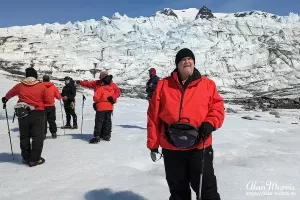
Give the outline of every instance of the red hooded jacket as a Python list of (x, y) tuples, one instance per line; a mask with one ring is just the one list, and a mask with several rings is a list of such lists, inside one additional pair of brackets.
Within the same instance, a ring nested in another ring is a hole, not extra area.
[(44, 110), (45, 103), (46, 104), (50, 104), (51, 102), (51, 97), (47, 91), (47, 89), (44, 84), (41, 83), (34, 78), (32, 77), (28, 77), (30, 78), (25, 78), (22, 82), (17, 84), (6, 94), (5, 98), (9, 100), (10, 99), (15, 96), (18, 96), (19, 99), (18, 102), (24, 102), (30, 105), (35, 107), (35, 110)]
[(113, 96), (114, 92), (113, 87), (109, 85), (104, 85), (100, 87), (95, 91), (93, 98), (94, 102), (97, 103), (96, 108), (97, 106), (97, 111), (113, 110), (113, 106), (107, 99), (109, 96)]
[[(102, 85), (100, 80), (95, 80), (97, 81), (80, 81), (80, 85), (88, 88), (94, 89), (94, 93), (95, 92), (97, 91), (99, 87), (103, 87), (103, 85)], [(121, 97), (120, 96), (120, 90), (116, 84), (112, 81), (111, 81), (110, 85), (113, 89), (114, 90), (114, 94), (112, 96), (115, 102), (116, 102), (117, 98)]]
[[(210, 122), (216, 130), (221, 127), (224, 119), (224, 102), (218, 93), (215, 83), (207, 77), (201, 76), (198, 70), (194, 69), (196, 75), (192, 81), (187, 85), (185, 90), (183, 90), (178, 78), (177, 72), (173, 72), (172, 75), (159, 81), (157, 87), (149, 104), (147, 115), (148, 119), (147, 126), (147, 147), (150, 149), (155, 149), (161, 147), (166, 149), (177, 150), (182, 150), (175, 147), (168, 142), (164, 134), (165, 131), (164, 124), (172, 124), (178, 122), (179, 119), (188, 119), (193, 126), (198, 127), (204, 122)], [(212, 136), (210, 135), (205, 144), (205, 148), (212, 144)], [(200, 149), (204, 148), (201, 141), (196, 148)]]
[(58, 100), (62, 99), (62, 97), (57, 87), (51, 82), (43, 82), (43, 83), (47, 88), (47, 90), (49, 94), (51, 97), (51, 103), (47, 104), (44, 105), (46, 106), (55, 106), (55, 101), (54, 97), (55, 98)]

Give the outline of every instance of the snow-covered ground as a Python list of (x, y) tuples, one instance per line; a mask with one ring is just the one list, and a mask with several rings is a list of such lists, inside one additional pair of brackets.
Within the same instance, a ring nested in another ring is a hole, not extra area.
[[(0, 200), (25, 200), (29, 199), (58, 200), (158, 200), (168, 199), (169, 192), (165, 179), (163, 160), (153, 163), (150, 158), (149, 151), (146, 147), (146, 119), (147, 101), (121, 97), (115, 107), (111, 142), (102, 141), (98, 144), (89, 144), (88, 141), (92, 135), (94, 123), (94, 112), (92, 106), (92, 96), (88, 96), (84, 105), (83, 126), (83, 134), (81, 139), (80, 128), (76, 130), (59, 130), (57, 139), (52, 139), (49, 135), (45, 142), (42, 156), (46, 159), (46, 164), (31, 168), (21, 163), (17, 122), (12, 123), (13, 106), (18, 98), (11, 99), (8, 103), (8, 111), (12, 141), (15, 158), (12, 162), (6, 119), (4, 110), (0, 109)], [(223, 200), (252, 200), (256, 199), (277, 200), (298, 200), (300, 195), (300, 186), (299, 182), (300, 172), (300, 139), (299, 135), (300, 125), (291, 123), (299, 123), (300, 112), (296, 110), (282, 110), (278, 111), (281, 117), (277, 118), (267, 113), (253, 111), (246, 113), (237, 106), (225, 105), (236, 110), (238, 114), (227, 114), (223, 127), (214, 133), (213, 144), (215, 152), (214, 165), (220, 194)], [(16, 83), (0, 75), (0, 95), (2, 96)], [(78, 123), (81, 124), (82, 114), (82, 96), (79, 92), (76, 98), (76, 111), (78, 115)], [(57, 101), (57, 125), (62, 126), (60, 105)], [(244, 120), (240, 117), (248, 115), (258, 120)]]

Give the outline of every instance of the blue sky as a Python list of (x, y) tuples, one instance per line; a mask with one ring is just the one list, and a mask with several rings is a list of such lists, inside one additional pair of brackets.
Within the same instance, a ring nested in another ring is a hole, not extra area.
[(182, 9), (194, 7), (195, 8), (199, 8), (205, 5), (210, 8), (214, 12), (235, 12), (249, 10), (261, 10), (281, 15), (286, 15), (290, 12), (292, 12), (300, 14), (300, 0), (216, 0), (1, 0), (0, 7), (0, 27), (40, 24), (57, 22), (60, 23), (65, 23), (69, 21), (81, 21), (91, 19), (99, 19), (103, 16), (111, 17), (116, 11), (122, 14), (126, 14), (131, 17), (146, 16), (150, 16), (159, 10), (165, 8)]

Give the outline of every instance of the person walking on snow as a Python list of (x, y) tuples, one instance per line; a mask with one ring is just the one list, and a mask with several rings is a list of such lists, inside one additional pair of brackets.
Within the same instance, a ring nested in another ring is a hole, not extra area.
[[(63, 100), (65, 112), (66, 114), (66, 125), (61, 128), (68, 129), (76, 129), (78, 128), (77, 121), (77, 116), (75, 112), (75, 101), (76, 91), (76, 87), (72, 78), (71, 78), (67, 76), (64, 78), (65, 82), (65, 86), (63, 87), (61, 95)], [(71, 115), (73, 119), (73, 128), (71, 125)]]
[(47, 88), (47, 90), (49, 94), (51, 97), (51, 103), (49, 104), (45, 104), (45, 137), (46, 139), (47, 129), (47, 121), (49, 125), (49, 129), (53, 139), (57, 138), (57, 132), (56, 117), (55, 98), (58, 100), (61, 100), (62, 98), (62, 97), (57, 87), (51, 82), (50, 83), (50, 78), (48, 75), (44, 75), (43, 78), (43, 83)]
[(147, 83), (146, 86), (147, 100), (150, 101), (155, 90), (158, 82), (160, 79), (156, 74), (156, 70), (155, 68), (151, 68), (147, 71), (149, 71), (149, 78), (150, 78)]
[(100, 142), (100, 138), (103, 138), (103, 140), (110, 141), (111, 135), (112, 124), (111, 123), (111, 117), (113, 109), (113, 103), (112, 103), (108, 101), (108, 97), (113, 95), (114, 93), (113, 87), (110, 84), (112, 80), (112, 75), (105, 75), (107, 76), (103, 77), (101, 82), (102, 86), (97, 89), (94, 94), (93, 99), (95, 103), (96, 107), (95, 125), (94, 130), (93, 138), (90, 141), (90, 143), (96, 143)]
[[(195, 68), (195, 56), (191, 50), (186, 48), (180, 50), (177, 54), (175, 60), (176, 67), (170, 76), (159, 81), (157, 87), (149, 104), (147, 115), (148, 119), (147, 124), (147, 146), (151, 151), (151, 158), (155, 162), (155, 154), (159, 153), (158, 148), (161, 147), (164, 160), (165, 171), (170, 193), (170, 200), (191, 200), (191, 191), (190, 187), (195, 191), (198, 200), (200, 187), (200, 175), (202, 169), (204, 170), (202, 178), (201, 197), (202, 200), (220, 200), (220, 196), (217, 190), (217, 181), (214, 173), (213, 162), (212, 132), (218, 129), (222, 126), (224, 119), (224, 102), (218, 92), (214, 81), (204, 76)], [(202, 157), (205, 160), (202, 167)]]
[(47, 89), (44, 84), (40, 83), (37, 79), (38, 75), (35, 69), (30, 67), (25, 70), (26, 78), (22, 82), (15, 85), (2, 99), (5, 109), (6, 107), (6, 102), (15, 96), (18, 96), (18, 102), (15, 107), (15, 113), (18, 118), (19, 129), (20, 135), (20, 144), (22, 160), (23, 163), (31, 167), (45, 163), (45, 159), (41, 157), (42, 152), (43, 148), (44, 139), (45, 119), (45, 115), (44, 106), (51, 103), (51, 97), (47, 91)]

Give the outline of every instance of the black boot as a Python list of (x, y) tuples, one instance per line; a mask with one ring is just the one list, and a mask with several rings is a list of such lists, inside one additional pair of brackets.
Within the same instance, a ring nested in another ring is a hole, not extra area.
[(63, 129), (71, 129), (72, 128), (70, 124), (65, 124), (67, 125), (60, 127)]
[(55, 139), (57, 138), (57, 134), (56, 133), (52, 133), (52, 138)]
[(110, 141), (112, 139), (109, 137), (103, 137), (103, 140), (106, 141)]
[(73, 125), (72, 129), (78, 129), (78, 127), (76, 123), (75, 125)]
[(100, 137), (98, 136), (96, 136), (92, 138), (89, 142), (91, 144), (95, 144), (100, 142)]
[(29, 163), (28, 159), (24, 159), (23, 157), (22, 162), (24, 164), (28, 164)]
[(45, 159), (41, 157), (38, 161), (34, 162), (28, 162), (29, 167), (32, 167), (43, 164), (45, 161)]

